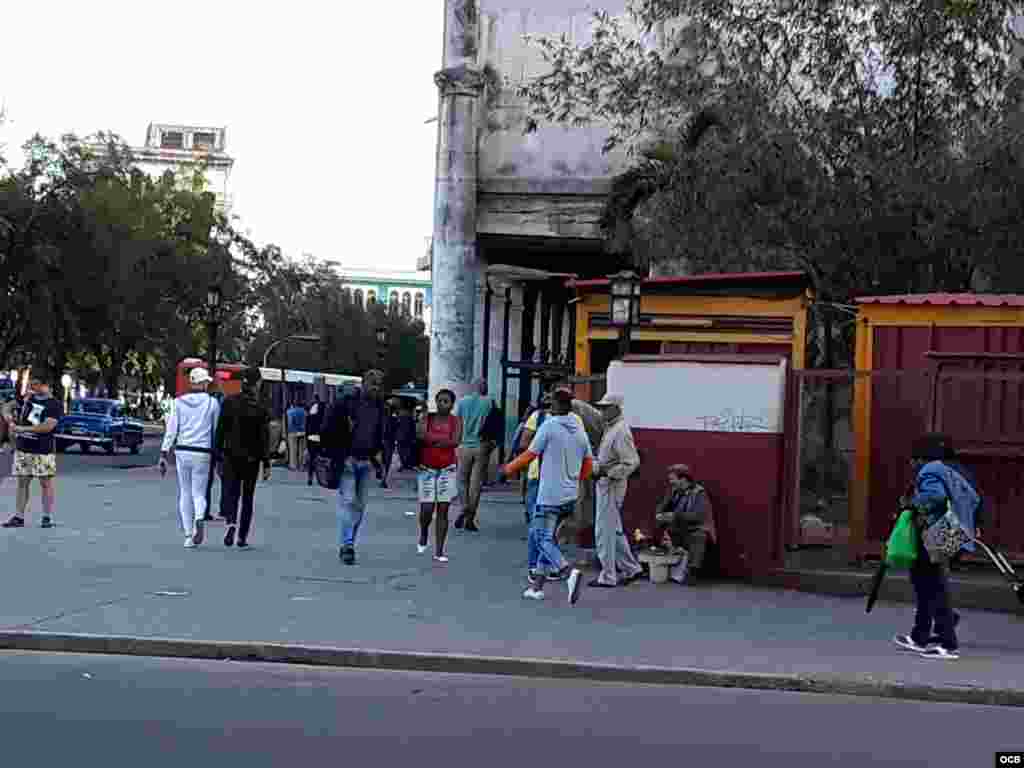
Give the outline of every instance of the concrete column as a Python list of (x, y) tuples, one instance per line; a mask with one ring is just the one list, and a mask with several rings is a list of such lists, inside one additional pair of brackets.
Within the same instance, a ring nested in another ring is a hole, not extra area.
[(432, 289), (433, 297), (429, 376), (430, 398), (442, 387), (452, 387), (460, 394), (468, 390), (474, 376), (478, 286), (481, 281), (476, 238), (477, 166), (477, 135), (480, 101), (485, 79), (477, 67), (478, 12), (475, 0), (446, 0), (444, 68), (434, 76), (440, 93), (439, 132), (437, 150), (432, 269)]
[[(524, 291), (522, 283), (516, 283), (511, 286), (509, 310), (510, 314), (510, 324), (509, 359), (515, 361), (521, 361), (523, 350), (522, 340), (523, 336)], [(512, 380), (509, 385), (509, 393), (508, 412), (514, 417), (518, 416), (522, 396), (519, 383)]]

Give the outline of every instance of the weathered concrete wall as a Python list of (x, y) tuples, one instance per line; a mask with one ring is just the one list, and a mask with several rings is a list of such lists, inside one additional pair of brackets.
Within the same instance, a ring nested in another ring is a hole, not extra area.
[(582, 43), (590, 37), (593, 11), (599, 9), (621, 14), (625, 8), (625, 0), (601, 0), (588, 4), (575, 0), (481, 0), (478, 64), (488, 75), (478, 140), (480, 231), (495, 234), (525, 234), (555, 237), (599, 238), (595, 223), (609, 179), (627, 167), (628, 159), (624, 151), (601, 153), (608, 132), (599, 125), (577, 128), (542, 124), (533, 134), (524, 134), (526, 112), (515, 91), (518, 84), (547, 70), (539, 52), (524, 39), (524, 35), (565, 35)]

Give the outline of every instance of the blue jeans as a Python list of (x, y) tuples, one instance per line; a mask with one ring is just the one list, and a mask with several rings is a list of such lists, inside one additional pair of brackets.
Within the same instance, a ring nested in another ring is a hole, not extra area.
[(337, 511), (339, 547), (353, 546), (365, 514), (368, 488), (372, 470), (372, 466), (370, 460), (361, 460), (347, 459), (340, 480)]
[(528, 540), (528, 566), (531, 571), (539, 571), (544, 575), (558, 571), (566, 564), (553, 535), (560, 517), (575, 510), (575, 501), (563, 505), (553, 506), (535, 505), (530, 526)]
[(539, 490), (539, 480), (528, 480), (527, 485), (525, 507), (525, 516), (526, 522), (529, 527), (533, 514), (536, 503)]

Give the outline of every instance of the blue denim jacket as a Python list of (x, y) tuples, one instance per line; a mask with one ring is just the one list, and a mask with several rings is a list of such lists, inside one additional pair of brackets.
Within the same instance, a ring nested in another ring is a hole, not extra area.
[[(976, 517), (981, 501), (981, 497), (971, 483), (959, 472), (952, 467), (940, 461), (931, 461), (920, 469), (916, 478), (913, 504), (921, 506), (944, 505), (947, 499), (961, 524), (972, 537), (976, 534)], [(976, 546), (972, 543), (964, 544), (964, 549), (974, 551)]]

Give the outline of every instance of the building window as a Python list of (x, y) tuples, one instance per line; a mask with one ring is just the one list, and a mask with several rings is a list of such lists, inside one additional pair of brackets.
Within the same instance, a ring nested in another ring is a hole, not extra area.
[(402, 311), (403, 315), (408, 316), (411, 314), (411, 309), (412, 297), (410, 292), (407, 291), (403, 293), (401, 303)]
[(161, 137), (161, 147), (171, 149), (183, 149), (184, 138), (183, 133), (179, 132), (164, 132)]
[(415, 317), (418, 319), (422, 319), (424, 314), (424, 294), (420, 292), (417, 292), (415, 298), (414, 309)]
[(202, 149), (212, 151), (215, 147), (216, 137), (214, 133), (204, 132), (198, 132), (193, 135), (193, 149)]
[(377, 295), (375, 290), (372, 289), (367, 292), (367, 302), (369, 306), (374, 306), (377, 302)]
[(362, 289), (357, 288), (354, 292), (355, 303), (358, 307), (362, 308), (364, 306), (363, 299), (363, 293)]
[(399, 306), (399, 293), (396, 291), (391, 291), (389, 301), (389, 307), (390, 311), (397, 313)]

